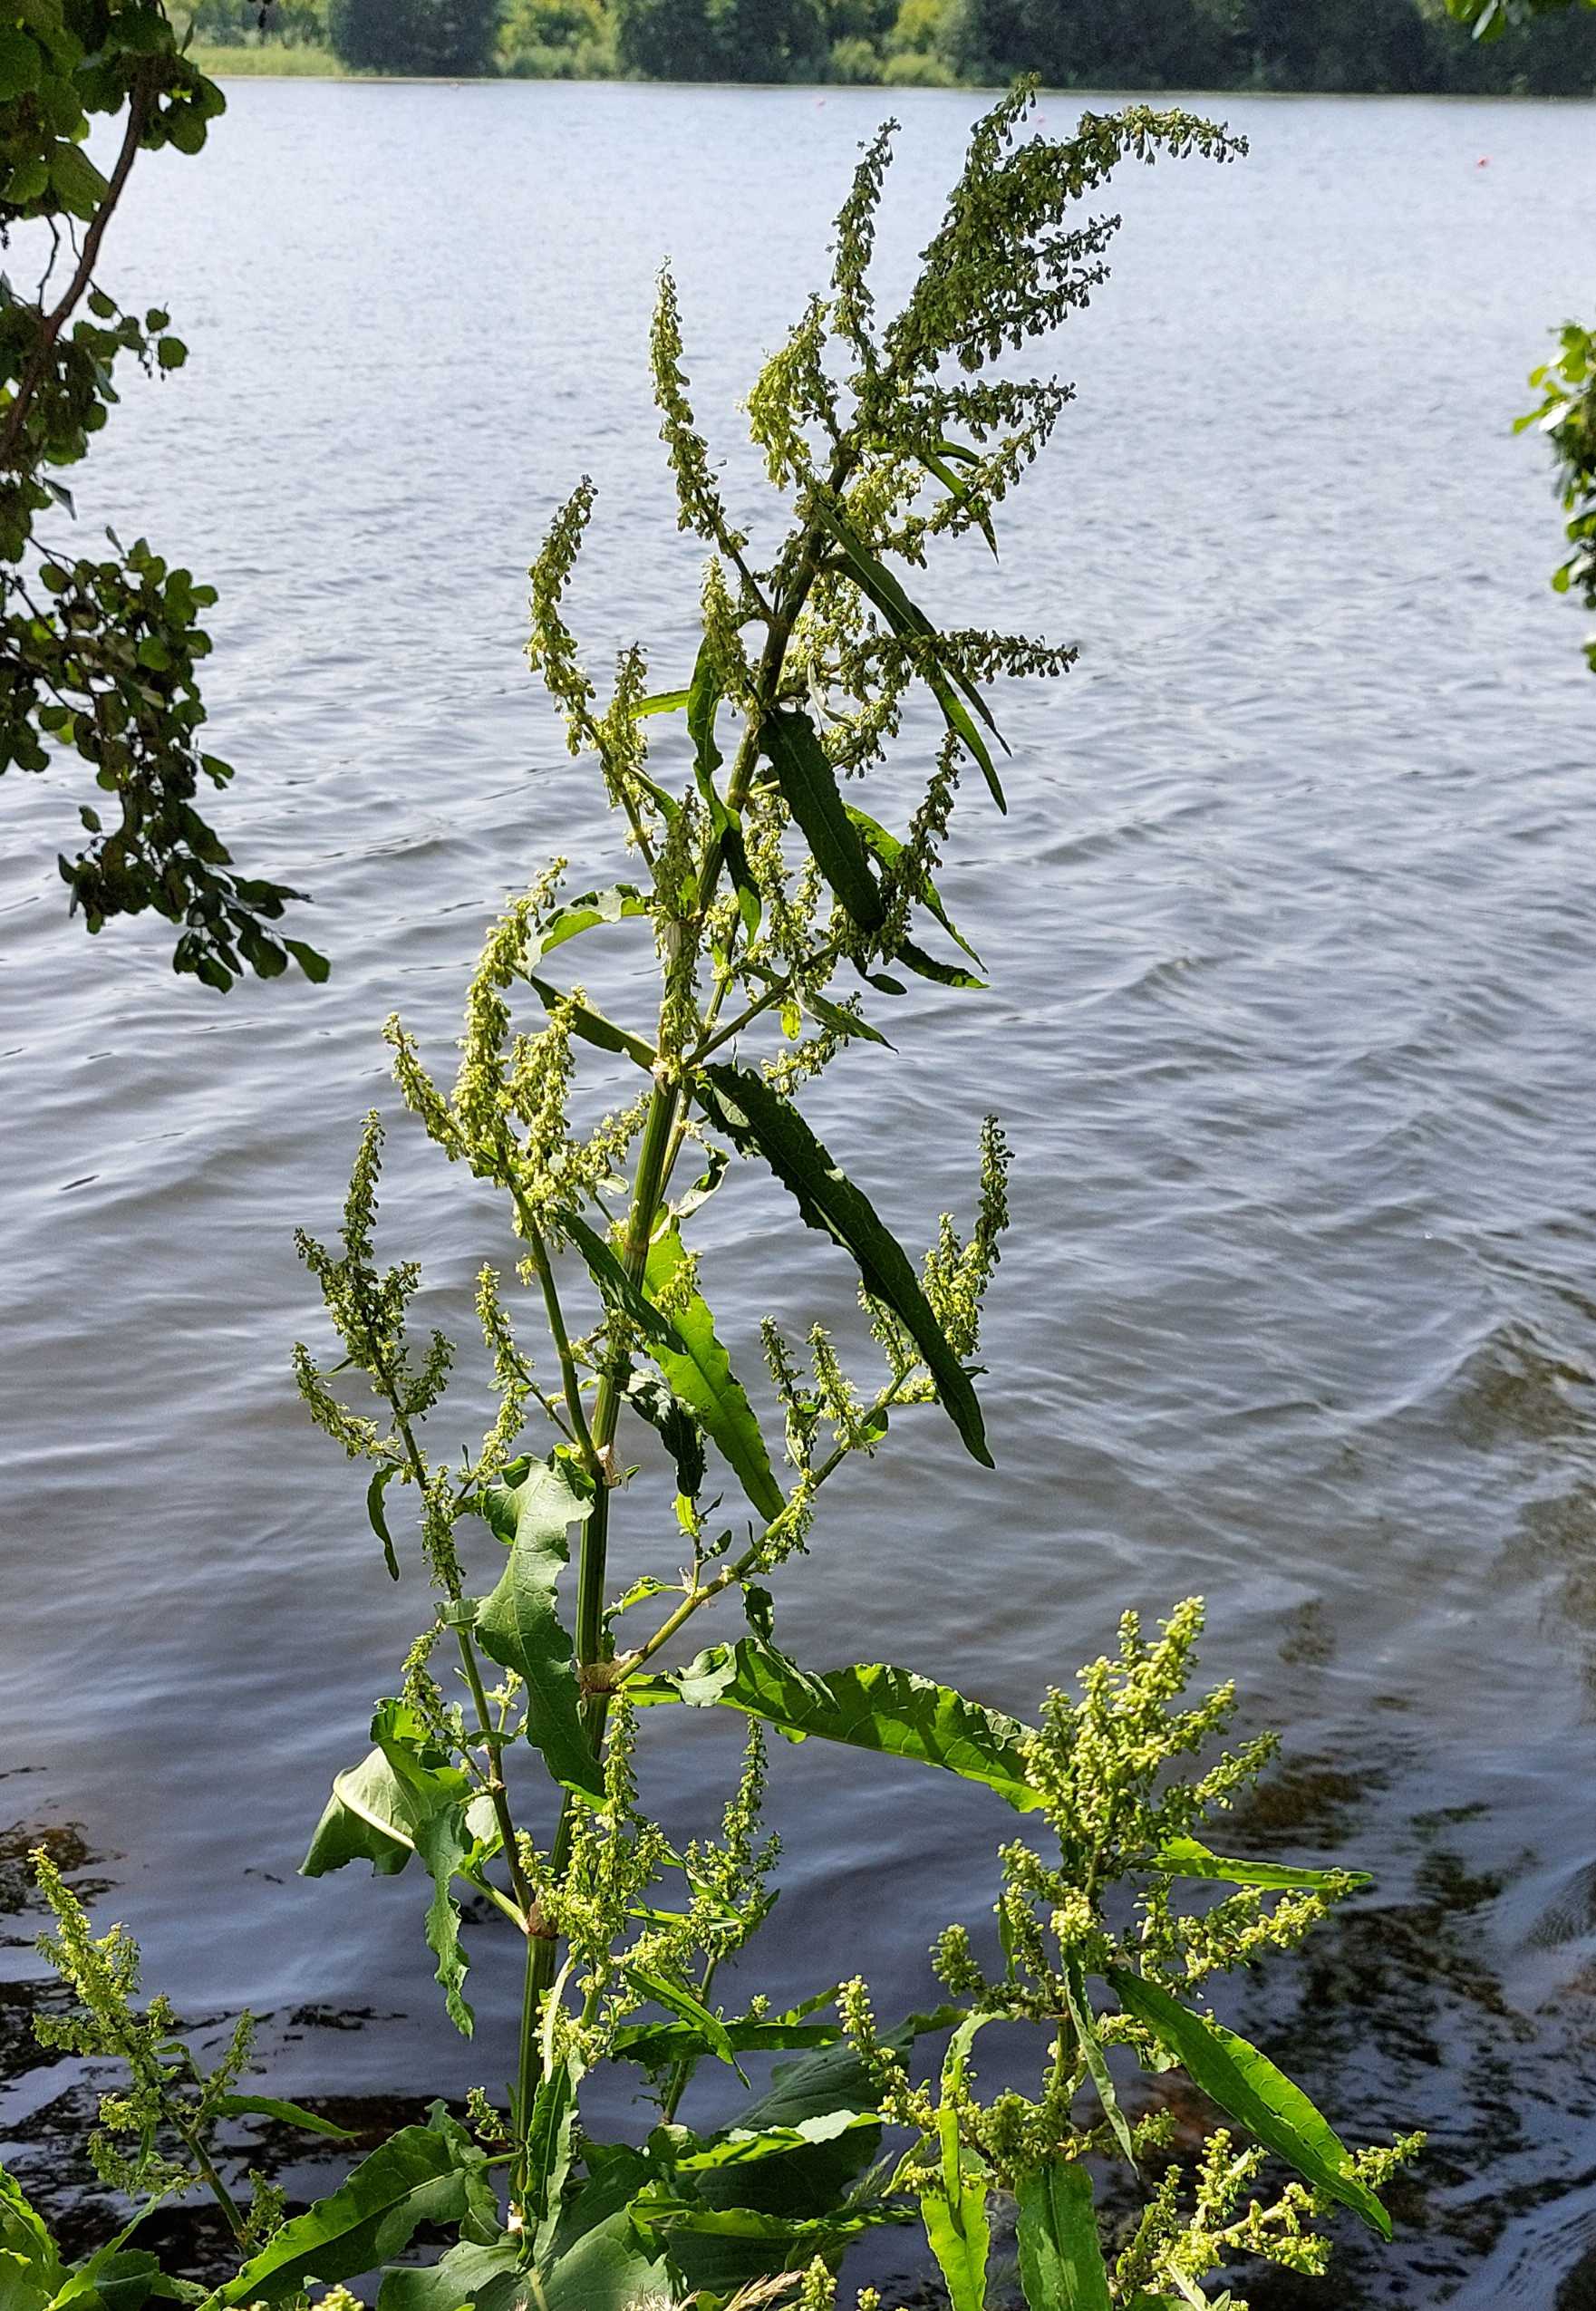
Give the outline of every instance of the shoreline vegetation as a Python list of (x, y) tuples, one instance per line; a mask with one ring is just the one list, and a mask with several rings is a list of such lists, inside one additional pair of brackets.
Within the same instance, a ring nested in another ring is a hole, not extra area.
[(264, 29), (257, 0), (198, 0), (191, 14), (191, 58), (211, 77), (634, 80), (696, 83), (997, 87), (1026, 73), (1053, 91), (1576, 96), (1596, 95), (1596, 7), (1512, 24), (1500, 37), (1473, 41), (1453, 13), (1457, 0), (1175, 0), (1156, 12), (1125, 10), (1121, 0), (463, 0), (441, 9), (435, 0), (268, 0)]

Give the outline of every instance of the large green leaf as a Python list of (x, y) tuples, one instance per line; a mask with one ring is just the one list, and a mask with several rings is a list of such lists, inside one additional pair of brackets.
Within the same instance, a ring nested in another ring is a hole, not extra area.
[(1030, 2311), (1110, 2311), (1108, 2283), (1097, 2227), (1090, 2176), (1079, 2161), (1059, 2161), (1028, 2175), (1017, 2184), (1019, 2254), (1024, 2298)]
[(474, 2013), (463, 1992), (469, 1966), (459, 1933), (461, 1912), (452, 1895), (452, 1882), (475, 1845), (465, 1821), (465, 1808), (454, 1805), (431, 1816), (420, 1827), (416, 1848), (433, 1881), (433, 1893), (426, 1912), (425, 1937), (438, 1961), (435, 1979), (444, 1992), (448, 2016), (463, 2036), (474, 2035)]
[(1354, 2171), (1349, 2153), (1310, 2098), (1259, 2050), (1224, 2026), (1193, 2014), (1161, 1987), (1127, 1970), (1114, 1968), (1105, 1976), (1125, 2011), (1147, 2027), (1209, 2097), (1313, 2185), (1357, 2213), (1383, 2239), (1391, 2238), (1391, 2219), (1373, 2191)]
[(773, 767), (779, 787), (826, 881), (858, 927), (866, 932), (877, 930), (885, 919), (882, 895), (856, 826), (844, 804), (835, 772), (807, 715), (799, 709), (785, 708), (769, 713), (759, 728), (759, 747)]
[(421, 2223), (447, 2224), (461, 2220), (469, 2206), (467, 2179), (452, 2142), (430, 2127), (411, 2126), (401, 2130), (356, 2167), (342, 2188), (284, 2226), (218, 2295), (221, 2305), (272, 2304), (301, 2292), (313, 2277), (325, 2284), (359, 2276), (401, 2252)]
[(1369, 1873), (1235, 1859), (1214, 1854), (1195, 1838), (1183, 1836), (1169, 1840), (1154, 1858), (1151, 1867), (1172, 1874), (1217, 1880), (1233, 1884), (1276, 1889), (1340, 1890), (1349, 1885), (1366, 1886), (1374, 1882)]
[(946, 1409), (973, 1458), (991, 1467), (980, 1407), (968, 1374), (948, 1344), (907, 1256), (859, 1190), (848, 1180), (796, 1109), (758, 1075), (730, 1063), (714, 1063), (701, 1071), (696, 1095), (709, 1115), (744, 1154), (759, 1153), (796, 1200), (806, 1224), (829, 1235), (853, 1257), (867, 1291), (894, 1310), (919, 1348)]
[(711, 2011), (692, 1989), (658, 1970), (631, 1966), (626, 1968), (627, 1977), (641, 1999), (663, 2005), (699, 2035), (701, 2046), (743, 2075), (737, 2061), (736, 2050), (721, 2019)]
[(706, 1649), (681, 1671), (632, 1680), (627, 1688), (639, 1702), (728, 1706), (770, 1723), (793, 1741), (810, 1736), (932, 1765), (991, 1787), (1019, 1811), (1034, 1811), (1042, 1800), (1026, 1781), (1021, 1745), (1027, 1729), (1017, 1721), (915, 1673), (885, 1664), (855, 1665), (820, 1675), (806, 1671), (763, 1639), (752, 1636)]
[(384, 2272), (378, 2298), (379, 2311), (461, 2311), (461, 2306), (472, 2306), (472, 2311), (508, 2311), (518, 2294), (526, 2296), (522, 2251), (517, 2240), (507, 2237), (493, 2244), (459, 2243), (436, 2263), (423, 2267), (398, 2266)]
[(425, 1922), (426, 1938), (438, 1960), (436, 1979), (444, 1990), (449, 2016), (464, 2035), (471, 2035), (474, 2017), (462, 1992), (468, 1966), (459, 1935), (460, 1913), (451, 1893), (453, 1878), (485, 1859), (488, 1840), (497, 1845), (497, 1826), (489, 1800), (473, 1793), (468, 1779), (439, 1747), (430, 1731), (407, 1706), (390, 1700), (380, 1704), (372, 1720), (372, 1732), (396, 1780), (411, 1796), (415, 1849), (434, 1882)]
[(688, 1407), (735, 1472), (748, 1497), (768, 1523), (782, 1513), (785, 1500), (752, 1408), (716, 1333), (711, 1310), (695, 1287), (683, 1297), (681, 1276), (689, 1258), (673, 1221), (657, 1228), (648, 1255), (644, 1282), (652, 1299), (669, 1296), (673, 1310), (673, 1327), (682, 1344), (681, 1352), (657, 1343), (653, 1352), (673, 1395)]
[(632, 2311), (652, 2299), (669, 2300), (669, 2275), (664, 2257), (652, 2257), (642, 2245), (627, 2213), (623, 2211), (588, 2230), (563, 2255), (539, 2273), (539, 2293), (531, 2296), (531, 2311)]
[(593, 1503), (576, 1494), (560, 1464), (532, 1459), (517, 1485), (489, 1487), (482, 1500), (488, 1524), (510, 1544), (510, 1558), (498, 1584), (477, 1611), (476, 1636), (491, 1658), (519, 1674), (526, 1685), (526, 1733), (556, 1782), (598, 1797), (603, 1795), (602, 1772), (583, 1728), (571, 1638), (558, 1617), (556, 1601), (558, 1575), (568, 1561), (568, 1528), (591, 1515)]
[(881, 2114), (873, 2108), (861, 2111), (840, 2108), (816, 2114), (793, 2125), (760, 2128), (735, 2127), (694, 2143), (693, 2147), (672, 2153), (671, 2162), (676, 2171), (701, 2172), (759, 2162), (862, 2129), (879, 2129)]
[(991, 2179), (984, 2161), (961, 2141), (959, 2116), (970, 2048), (975, 2035), (992, 2016), (977, 2013), (965, 2016), (955, 2030), (944, 2057), (937, 2122), (941, 2156), (936, 2178), (921, 2190), (921, 2210), (928, 2239), (946, 2281), (953, 2311), (984, 2311), (990, 2238), (987, 2202)]
[(525, 2161), (527, 2179), (524, 2212), (539, 2258), (545, 2257), (559, 2216), (562, 2196), (571, 2171), (577, 2106), (576, 2094), (584, 2066), (569, 2052), (547, 2069), (536, 2093), (527, 2134)]
[(485, 1857), (497, 1848), (497, 1830), (490, 1805), (481, 1795), (473, 1796), (469, 1779), (460, 1769), (433, 1757), (421, 1720), (395, 1703), (383, 1703), (372, 1723), (381, 1743), (356, 1766), (339, 1774), (300, 1871), (311, 1878), (333, 1871), (355, 1860), (369, 1860), (378, 1874), (398, 1874), (416, 1850), (421, 1826), (440, 1810), (464, 1803), (473, 1841)]

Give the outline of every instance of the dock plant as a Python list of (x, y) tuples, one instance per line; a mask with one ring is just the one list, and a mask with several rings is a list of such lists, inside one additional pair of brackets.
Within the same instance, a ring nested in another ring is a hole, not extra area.
[[(837, 221), (831, 277), (754, 382), (746, 411), (788, 526), (772, 553), (755, 553), (692, 411), (676, 287), (661, 280), (651, 364), (682, 524), (704, 547), (697, 656), (663, 689), (635, 645), (600, 689), (567, 609), (595, 493), (579, 481), (532, 566), (530, 657), (614, 815), (615, 880), (553, 859), (492, 923), (469, 990), (452, 1075), (401, 1019), (387, 1030), (402, 1099), (439, 1152), (491, 1190), (499, 1217), (478, 1279), (477, 1311), (495, 1390), (477, 1443), (452, 1456), (455, 1343), (411, 1322), (421, 1270), (378, 1251), (384, 1123), (366, 1120), (336, 1241), (301, 1238), (336, 1345), (296, 1350), (297, 1383), (314, 1419), (364, 1472), (373, 1574), (415, 1581), (427, 1609), (361, 1758), (338, 1775), (303, 1867), (314, 1877), (357, 1862), (421, 1884), (422, 1934), (453, 2026), (475, 2030), (462, 1904), (503, 1919), (478, 1955), (517, 1950), (523, 1989), (516, 2043), (482, 2048), (482, 2089), (394, 2134), (307, 2211), (242, 2209), (218, 2173), (211, 2122), (293, 2110), (237, 2094), (244, 2041), (208, 2081), (176, 2046), (169, 2015), (133, 2007), (127, 1944), (93, 1944), (66, 1888), (47, 1877), (84, 2050), (123, 2054), (135, 2083), (104, 2111), (104, 2157), (149, 2198), (208, 2181), (240, 2238), (237, 2271), (215, 2290), (152, 2277), (146, 2290), (233, 2306), (286, 2304), (381, 2269), (381, 2311), (622, 2311), (644, 2305), (834, 2304), (850, 2244), (881, 2224), (920, 2223), (955, 2311), (1004, 2302), (993, 2222), (1016, 2225), (1020, 2286), (1031, 2311), (1241, 2306), (1226, 2273), (1249, 2259), (1319, 2274), (1340, 2216), (1391, 2235), (1379, 2190), (1411, 2144), (1351, 2151), (1296, 2084), (1209, 2010), (1211, 1984), (1300, 1940), (1357, 1876), (1227, 1856), (1208, 1840), (1269, 1759), (1267, 1738), (1223, 1750), (1233, 1691), (1192, 1692), (1196, 1600), (1043, 1696), (1030, 1725), (899, 1662), (799, 1663), (782, 1640), (770, 1576), (806, 1554), (827, 1580), (826, 1492), (837, 1472), (944, 1421), (975, 1463), (992, 1465), (979, 1388), (982, 1319), (1009, 1222), (1009, 1146), (995, 1117), (981, 1126), (967, 1218), (931, 1217), (927, 1248), (906, 1251), (804, 1114), (811, 1083), (888, 1032), (908, 981), (967, 1002), (982, 970), (938, 882), (957, 802), (1005, 807), (993, 684), (1066, 671), (1068, 647), (933, 620), (917, 602), (921, 571), (944, 538), (986, 539), (1067, 406), (1068, 386), (1017, 374), (1014, 357), (1089, 302), (1117, 219), (1080, 209), (1127, 159), (1236, 156), (1240, 140), (1180, 111), (1088, 115), (1061, 140), (1033, 133), (1023, 87), (987, 114), (902, 307), (877, 314), (870, 263), (893, 128), (867, 145)], [(791, 2006), (746, 1990), (778, 1860), (761, 1816), (768, 1736), (837, 1743), (983, 1786), (1000, 1842), (987, 1906), (962, 1904), (932, 1952), (941, 2004), (879, 2020), (865, 1981), (820, 1978)], [(712, 1306), (718, 1197), (750, 1165), (857, 1275), (858, 1338), (764, 1321), (764, 1379), (732, 1363)], [(683, 1843), (644, 1807), (638, 1760), (691, 1710), (734, 1712), (747, 1724), (743, 1765), (721, 1816)], [(63, 2280), (14, 2198), (0, 2226), (26, 2311), (105, 2294), (103, 2264)], [(590, 2081), (617, 2065), (649, 2107), (623, 2140), (589, 2130)], [(1030, 2090), (978, 2091), (990, 2024), (1035, 2038)], [(638, 1000), (601, 1009), (577, 970), (600, 947), (638, 981)], [(1173, 2074), (1213, 2123), (1176, 2140)], [(719, 2119), (693, 2120), (705, 2064), (720, 2075)], [(123, 2235), (119, 2306), (142, 2300)], [(936, 710), (934, 744), (904, 717), (924, 698)]]

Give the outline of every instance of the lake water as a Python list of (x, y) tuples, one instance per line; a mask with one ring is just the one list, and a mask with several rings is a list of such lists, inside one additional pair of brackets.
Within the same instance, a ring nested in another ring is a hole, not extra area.
[[(925, 589), (933, 606), (1080, 643), (1077, 672), (1002, 703), (1014, 753), (1006, 821), (969, 798), (943, 887), (991, 969), (989, 995), (914, 994), (895, 1010), (899, 1056), (867, 1050), (808, 1102), (833, 1146), (911, 1243), (964, 1194), (978, 1117), (997, 1105), (1018, 1150), (1014, 1226), (989, 1327), (991, 1477), (928, 1415), (891, 1459), (838, 1483), (808, 1560), (782, 1580), (785, 1639), (808, 1659), (898, 1658), (1020, 1711), (1109, 1640), (1119, 1609), (1208, 1596), (1207, 1663), (1286, 1736), (1286, 1761), (1236, 1838), (1365, 1865), (1378, 1883), (1295, 1961), (1231, 1997), (1351, 2132), (1432, 2130), (1396, 2247), (1313, 2300), (1553, 2309), (1596, 2304), (1596, 691), (1546, 579), (1559, 540), (1541, 449), (1508, 431), (1549, 325), (1591, 308), (1596, 112), (1583, 105), (1224, 100), (1252, 159), (1126, 172), (1116, 277), (1058, 347), (1080, 398), (1007, 521), (1003, 567), (960, 556)], [(333, 1771), (360, 1754), (419, 1607), (383, 1578), (352, 1472), (300, 1417), (285, 1360), (318, 1321), (290, 1231), (331, 1227), (362, 1112), (387, 1093), (380, 1022), (396, 1004), (441, 1049), (488, 910), (557, 847), (602, 881), (617, 862), (522, 657), (526, 565), (552, 508), (585, 469), (602, 493), (576, 599), (592, 662), (640, 634), (664, 684), (688, 667), (697, 566), (675, 533), (644, 365), (654, 270), (678, 267), (696, 393), (736, 501), (763, 510), (734, 403), (821, 271), (829, 218), (881, 92), (237, 83), (210, 153), (140, 169), (109, 277), (171, 304), (192, 360), (163, 386), (135, 386), (84, 478), (80, 513), (141, 530), (222, 587), (210, 695), (217, 744), (241, 773), (217, 816), (242, 861), (308, 885), (335, 978), (211, 996), (170, 976), (163, 933), (69, 927), (53, 862), (76, 823), (65, 781), (7, 780), (0, 913), (5, 1129), (4, 1617), (0, 1626), (0, 1882), (31, 1829), (52, 1823), (189, 2016), (256, 2008), (278, 2090), (365, 2102), (499, 2082), (515, 1983), (507, 1936), (475, 1933), (476, 2047), (436, 2014), (413, 1885), (293, 1875)], [(926, 1999), (926, 1944), (949, 1916), (981, 1917), (1006, 1817), (978, 1793), (807, 1745), (775, 1761), (786, 1889), (766, 1949), (779, 1990), (866, 1969), (886, 2011)], [(767, 1304), (798, 1322), (846, 1309), (843, 1264), (740, 1185), (705, 1276), (743, 1361)], [(392, 1136), (389, 1248), (426, 1260), (429, 1309), (456, 1320), (497, 1223), (402, 1123)], [(0, 2013), (7, 2156), (67, 2200), (81, 2082), (28, 2051), (32, 1920), (17, 1914)], [(895, 92), (904, 128), (882, 245), (894, 280), (935, 221), (975, 99)], [(674, 1722), (650, 1771), (673, 1821), (702, 1823), (733, 1755), (729, 1726)]]

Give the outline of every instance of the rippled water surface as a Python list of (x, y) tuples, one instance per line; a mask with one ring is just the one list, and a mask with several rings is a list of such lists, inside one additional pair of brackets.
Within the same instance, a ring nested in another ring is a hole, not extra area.
[[(1547, 325), (1591, 305), (1596, 117), (1587, 106), (1233, 101), (1250, 160), (1127, 172), (1116, 277), (1059, 347), (1080, 397), (1010, 519), (1003, 564), (956, 558), (927, 587), (936, 606), (1080, 642), (1078, 671), (1003, 705), (1014, 751), (1006, 821), (970, 801), (943, 886), (991, 965), (991, 992), (896, 1005), (898, 1056), (866, 1050), (810, 1098), (827, 1138), (911, 1242), (965, 1193), (978, 1117), (1000, 1107), (1018, 1152), (1014, 1222), (988, 1335), (991, 1478), (929, 1417), (891, 1461), (840, 1483), (810, 1559), (784, 1581), (784, 1633), (811, 1660), (898, 1658), (1019, 1710), (1108, 1640), (1118, 1609), (1207, 1593), (1210, 1667), (1242, 1681), (1248, 1721), (1282, 1726), (1288, 1760), (1245, 1828), (1256, 1847), (1356, 1858), (1378, 1882), (1301, 1960), (1239, 1998), (1349, 2129), (1431, 2128), (1397, 2249), (1320, 2300), (1568, 2310), (1596, 2302), (1596, 1279), (1595, 691), (1545, 579), (1557, 543), (1540, 451), (1507, 432)], [(381, 1576), (353, 1473), (303, 1421), (285, 1374), (289, 1343), (316, 1322), (290, 1231), (331, 1224), (361, 1113), (386, 1092), (380, 1022), (395, 1005), (441, 1047), (488, 910), (556, 847), (605, 880), (608, 834), (520, 660), (527, 557), (577, 471), (601, 488), (576, 606), (595, 662), (642, 634), (662, 683), (686, 672), (697, 582), (655, 444), (643, 358), (653, 272), (668, 253), (681, 274), (695, 389), (737, 498), (765, 517), (733, 405), (821, 268), (830, 214), (878, 93), (243, 83), (205, 160), (151, 163), (121, 226), (121, 278), (170, 298), (194, 353), (179, 378), (130, 392), (79, 500), (217, 579), (216, 742), (241, 769), (220, 818), (242, 858), (310, 886), (334, 982), (251, 987), (224, 1002), (170, 977), (160, 934), (69, 928), (53, 862), (75, 822), (63, 782), (6, 780), (0, 942), (5, 1111), (4, 1618), (0, 1622), (0, 1900), (19, 1910), (21, 1844), (40, 1823), (146, 1940), (150, 1972), (198, 2017), (247, 2002), (265, 2016), (279, 2092), (398, 2098), (499, 2079), (515, 1968), (491, 1925), (475, 1935), (479, 2042), (465, 2048), (435, 2013), (411, 1885), (293, 1875), (332, 1772), (358, 1753), (418, 1608)], [(889, 2009), (924, 1999), (927, 1940), (950, 1914), (979, 1916), (1001, 1822), (978, 1794), (808, 1746), (776, 1760), (776, 1808), (789, 1855), (769, 1958), (795, 1992), (861, 1965)], [(744, 1360), (763, 1306), (801, 1321), (846, 1310), (844, 1266), (740, 1184), (705, 1275)], [(430, 1311), (458, 1321), (479, 1259), (506, 1253), (491, 1212), (400, 1127), (393, 1136), (389, 1244), (426, 1258)], [(71, 2194), (55, 2133), (82, 2089), (28, 2051), (30, 1920), (19, 1915), (0, 2004), (1, 2122), (40, 2186)], [(883, 245), (899, 279), (953, 173), (972, 99), (896, 93), (905, 128)], [(726, 1727), (692, 1720), (659, 1745), (653, 1787), (682, 1825), (704, 1820), (733, 1755)]]

